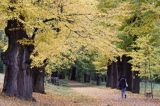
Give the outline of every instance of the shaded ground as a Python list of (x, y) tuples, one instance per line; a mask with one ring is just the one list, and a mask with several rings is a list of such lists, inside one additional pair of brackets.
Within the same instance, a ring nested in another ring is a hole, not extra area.
[(142, 95), (135, 94), (127, 92), (127, 99), (122, 99), (120, 96), (120, 91), (118, 90), (102, 87), (90, 86), (86, 86), (83, 84), (71, 81), (70, 80), (69, 84), (73, 90), (75, 90), (77, 92), (86, 96), (93, 97), (98, 100), (98, 104), (93, 105), (96, 106), (160, 106), (160, 100), (158, 99), (154, 99), (146, 98)]

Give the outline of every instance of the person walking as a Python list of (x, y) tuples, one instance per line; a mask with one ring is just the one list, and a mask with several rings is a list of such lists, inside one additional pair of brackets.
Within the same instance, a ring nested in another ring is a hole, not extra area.
[(128, 86), (125, 76), (122, 76), (119, 81), (119, 86), (121, 90), (121, 96), (122, 98), (126, 98), (127, 97), (126, 94), (126, 87), (128, 87)]

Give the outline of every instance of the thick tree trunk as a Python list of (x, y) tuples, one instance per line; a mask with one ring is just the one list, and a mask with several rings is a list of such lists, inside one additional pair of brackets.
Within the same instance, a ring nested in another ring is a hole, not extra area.
[(113, 65), (109, 65), (107, 70), (107, 74), (106, 87), (110, 87), (111, 85), (111, 66)]
[(124, 75), (126, 75), (128, 85), (127, 90), (128, 90), (134, 93), (139, 93), (140, 87), (140, 79), (138, 75), (138, 71), (131, 71), (131, 66), (133, 66), (129, 63), (128, 62), (130, 59), (131, 61), (131, 58), (126, 56), (123, 56), (123, 62), (124, 66), (123, 64), (124, 73), (123, 71)]
[(40, 67), (34, 67), (32, 70), (33, 75), (32, 73), (33, 79), (33, 91), (39, 93), (45, 93), (45, 89), (44, 84), (45, 80), (44, 82), (45, 78), (44, 80), (45, 76), (45, 68), (48, 63), (46, 58), (43, 62), (43, 65)]
[(32, 45), (22, 45), (18, 43), (18, 41), (24, 39), (28, 39), (28, 37), (22, 23), (21, 23), (16, 20), (9, 20), (6, 28), (5, 29), (6, 36), (8, 37), (8, 47), (7, 51), (2, 54), (2, 59), (4, 63), (7, 67), (5, 74), (5, 76), (3, 88), (2, 92), (7, 95), (10, 96), (15, 96), (24, 99), (32, 99), (32, 72), (30, 68), (30, 62), (31, 64), (30, 55), (35, 47)]
[(84, 83), (89, 83), (90, 81), (90, 77), (91, 77), (89, 73), (85, 72), (84, 75)]
[(127, 80), (128, 85), (127, 90), (131, 91), (135, 93), (139, 93), (139, 89), (140, 81), (139, 76), (138, 78), (136, 70), (135, 72), (133, 72), (131, 70), (131, 64), (127, 62), (131, 59), (131, 58), (124, 55), (122, 58), (122, 62), (121, 62), (119, 57), (117, 62), (112, 62), (112, 64), (108, 66), (107, 75), (107, 82), (106, 86), (108, 86), (114, 88), (118, 88), (118, 82), (119, 84), (118, 79), (123, 75), (125, 75)]
[(62, 70), (61, 73), (60, 71), (58, 75), (59, 79), (65, 79), (65, 74)]
[(110, 75), (106, 78), (108, 78), (107, 84), (108, 82), (107, 86), (109, 86), (113, 88), (117, 88), (118, 86), (118, 79), (119, 75), (118, 70), (118, 62), (112, 62), (111, 66), (109, 66), (107, 73), (107, 75)]
[(101, 83), (101, 79), (100, 74), (97, 74), (96, 77), (96, 85), (100, 85)]
[(133, 71), (132, 74), (132, 90), (130, 90), (134, 93), (139, 93), (140, 91), (140, 78), (138, 76), (139, 72), (137, 71)]
[(127, 70), (127, 58), (124, 54), (122, 57), (123, 70), (122, 75), (126, 76)]
[(124, 55), (122, 57), (123, 68), (123, 72), (122, 75), (126, 75), (125, 76), (127, 80), (128, 85), (127, 90), (132, 91), (132, 77), (131, 64), (127, 62), (131, 59), (131, 58)]
[(51, 79), (52, 84), (57, 85), (59, 85), (59, 81), (58, 74), (60, 72), (56, 71), (54, 72), (52, 72)]
[(33, 91), (39, 93), (45, 93), (44, 82), (44, 80), (45, 74), (43, 66), (42, 68), (35, 68), (31, 69), (34, 71), (32, 71), (33, 75)]
[(76, 67), (74, 66), (72, 66), (71, 73), (70, 72), (71, 76), (70, 80), (74, 80), (75, 82), (76, 78)]
[(87, 83), (87, 75), (88, 74), (84, 73), (84, 83)]

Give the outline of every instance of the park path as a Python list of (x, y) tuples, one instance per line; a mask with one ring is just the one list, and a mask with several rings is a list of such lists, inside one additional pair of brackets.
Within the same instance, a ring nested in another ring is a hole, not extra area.
[(160, 106), (160, 99), (154, 99), (146, 98), (142, 95), (135, 94), (128, 92), (127, 93), (127, 99), (122, 99), (120, 96), (120, 92), (119, 90), (107, 88), (103, 87), (91, 86), (76, 82), (72, 81), (69, 81), (69, 84), (72, 89), (77, 92), (83, 95), (91, 97), (96, 99), (97, 100), (97, 104), (94, 105), (97, 106)]

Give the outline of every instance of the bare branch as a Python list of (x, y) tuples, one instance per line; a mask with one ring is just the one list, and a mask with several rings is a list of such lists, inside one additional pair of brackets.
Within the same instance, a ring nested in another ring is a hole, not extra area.
[(61, 19), (55, 18), (49, 18), (51, 19), (46, 19), (42, 21), (45, 23), (51, 21), (59, 21)]
[(85, 16), (89, 21), (93, 21), (97, 19), (96, 18), (92, 19), (90, 19), (86, 14)]
[(81, 16), (90, 15), (94, 15), (90, 13), (86, 14), (82, 13), (71, 13), (73, 14), (69, 14), (65, 16)]

